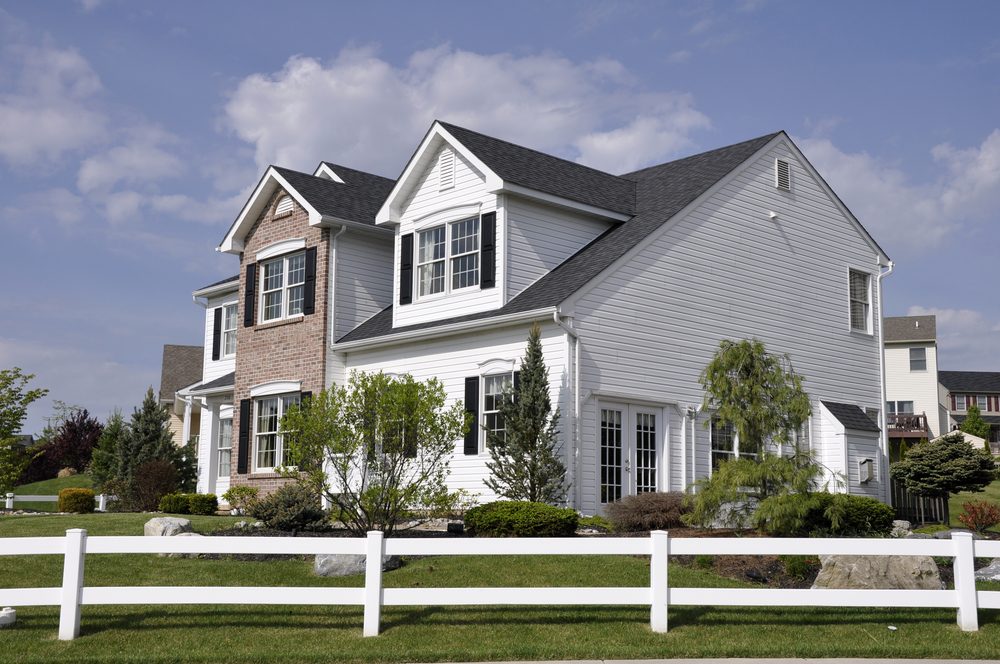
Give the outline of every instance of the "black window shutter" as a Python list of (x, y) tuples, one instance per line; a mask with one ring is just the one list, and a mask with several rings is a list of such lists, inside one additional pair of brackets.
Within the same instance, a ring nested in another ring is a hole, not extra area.
[(313, 314), (315, 310), (316, 263), (317, 253), (316, 247), (311, 247), (306, 249), (305, 256), (305, 273), (304, 290), (303, 313), (307, 315)]
[(399, 304), (408, 304), (412, 302), (413, 281), (413, 233), (401, 235), (400, 277), (400, 283)]
[(513, 391), (515, 395), (519, 392), (520, 384), (520, 371), (513, 371)]
[(214, 315), (212, 339), (212, 360), (215, 361), (220, 359), (220, 348), (222, 325), (222, 316), (223, 310), (221, 306), (214, 309)]
[(246, 277), (244, 297), (244, 327), (249, 327), (254, 325), (255, 313), (256, 283), (257, 263), (249, 263), (246, 269)]
[(480, 289), (495, 288), (496, 254), (496, 212), (491, 212), (482, 215), (481, 224), (481, 231), (482, 235), (480, 255), (481, 271)]
[(238, 441), (237, 470), (238, 474), (247, 474), (250, 448), (250, 431), (251, 399), (242, 399), (240, 403), (239, 428)]
[(300, 394), (300, 404), (302, 408), (305, 408), (312, 399), (312, 391), (301, 391)]
[(470, 428), (465, 436), (464, 443), (464, 453), (467, 455), (475, 455), (479, 453), (479, 431), (478, 416), (479, 394), (479, 376), (474, 376), (465, 378), (465, 411), (471, 414)]

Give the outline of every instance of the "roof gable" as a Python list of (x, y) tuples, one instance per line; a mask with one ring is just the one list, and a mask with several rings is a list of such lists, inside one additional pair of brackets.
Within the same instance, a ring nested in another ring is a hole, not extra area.
[(200, 380), (202, 376), (204, 350), (203, 346), (191, 346), (166, 344), (163, 348), (161, 367), (161, 380), (159, 390), (159, 399), (163, 401), (173, 401), (177, 391)]
[(936, 316), (932, 315), (922, 316), (886, 317), (883, 322), (884, 334), (885, 343), (896, 342), (936, 342)]
[(846, 429), (851, 430), (860, 431), (879, 432), (880, 428), (860, 407), (854, 404), (846, 404), (824, 400), (820, 402)]

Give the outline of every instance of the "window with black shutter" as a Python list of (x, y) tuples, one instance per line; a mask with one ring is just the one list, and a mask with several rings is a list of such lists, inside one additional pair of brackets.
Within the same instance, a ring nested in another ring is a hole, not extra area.
[(465, 411), (470, 414), (469, 421), (469, 429), (465, 435), (464, 444), (464, 453), (467, 455), (475, 455), (479, 453), (479, 429), (478, 418), (479, 400), (479, 376), (472, 376), (465, 379)]
[(401, 235), (400, 275), (399, 284), (400, 282), (399, 304), (403, 305), (412, 303), (413, 281), (413, 233)]
[(485, 289), (495, 287), (496, 255), (496, 212), (491, 212), (482, 215), (481, 267), (481, 273), (480, 288)]
[(214, 309), (214, 315), (212, 339), (212, 360), (216, 361), (220, 359), (223, 315), (223, 307), (218, 307)]
[(254, 325), (255, 319), (256, 280), (257, 267), (256, 263), (249, 263), (246, 269), (246, 276), (244, 296), (244, 327), (249, 327)]
[(250, 433), (251, 399), (244, 399), (240, 401), (239, 425), (238, 446), (237, 474), (247, 474), (250, 448)]

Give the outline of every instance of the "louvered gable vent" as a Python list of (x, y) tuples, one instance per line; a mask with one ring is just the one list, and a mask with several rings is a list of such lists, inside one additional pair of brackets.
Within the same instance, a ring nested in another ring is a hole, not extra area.
[(776, 187), (781, 190), (790, 191), (790, 165), (788, 161), (781, 159), (776, 159), (775, 166), (775, 177)]
[(277, 203), (275, 207), (275, 217), (291, 213), (293, 210), (293, 199), (289, 196), (285, 194)]
[(439, 188), (441, 191), (454, 187), (455, 171), (455, 160), (454, 153), (451, 148), (447, 147), (442, 150), (439, 156), (438, 168), (439, 178)]

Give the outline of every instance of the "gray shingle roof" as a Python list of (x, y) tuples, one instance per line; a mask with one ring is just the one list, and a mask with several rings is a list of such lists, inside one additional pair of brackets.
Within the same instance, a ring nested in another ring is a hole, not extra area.
[(632, 181), (573, 162), (450, 124), (438, 121), (442, 126), (506, 182), (622, 214), (634, 215), (636, 198), (635, 185)]
[(859, 407), (853, 404), (846, 404), (824, 400), (822, 403), (846, 428), (852, 430), (877, 432), (881, 430), (874, 421)]
[(977, 392), (1000, 392), (1000, 372), (970, 371), (938, 371), (939, 381), (948, 391)]
[[(556, 306), (570, 296), (705, 192), (779, 134), (774, 133), (744, 142), (631, 173), (615, 178), (632, 181), (636, 188), (637, 204), (635, 216), (607, 231), (523, 291), (501, 309), (403, 327), (392, 328), (392, 308), (388, 307), (337, 341), (347, 342), (471, 320), (482, 319)], [(454, 128), (450, 125), (445, 125), (450, 132)], [(472, 145), (466, 146), (476, 152)]]
[(344, 220), (374, 225), (375, 216), (396, 182), (387, 178), (330, 163), (324, 162), (345, 182), (341, 183), (332, 180), (280, 167), (272, 167), (323, 216), (329, 216)]
[(932, 315), (925, 316), (886, 317), (883, 322), (885, 342), (903, 342), (936, 341), (936, 316)]
[(198, 291), (203, 290), (232, 282), (239, 282), (240, 275), (238, 274), (201, 287), (195, 290)]
[(160, 401), (172, 402), (177, 391), (198, 381), (202, 376), (204, 350), (203, 346), (172, 345), (167, 343), (163, 348), (159, 394)]
[(210, 381), (196, 385), (191, 388), (191, 391), (194, 392), (226, 387), (233, 387), (235, 383), (235, 372), (231, 372), (220, 377)]
[[(1000, 416), (985, 415), (981, 415), (982, 420), (989, 424), (994, 425), (1000, 425)], [(963, 423), (967, 417), (967, 415), (952, 415), (953, 419), (959, 424)]]

